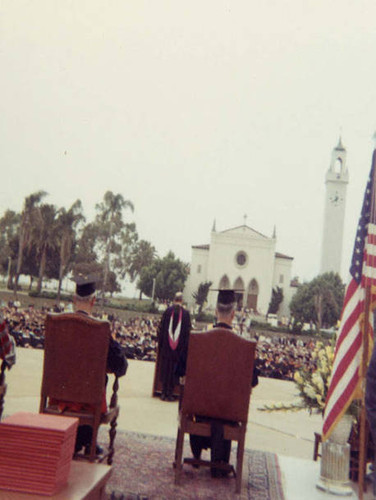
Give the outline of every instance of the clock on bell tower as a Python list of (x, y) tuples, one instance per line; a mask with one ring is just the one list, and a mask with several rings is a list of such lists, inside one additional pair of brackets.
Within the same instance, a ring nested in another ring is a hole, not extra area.
[(349, 181), (349, 176), (346, 161), (346, 150), (343, 145), (340, 136), (338, 144), (333, 150), (330, 166), (326, 174), (325, 184), (326, 184), (325, 202), (323, 232), (320, 273), (332, 271), (340, 273), (341, 267), (345, 210), (346, 194), (347, 185)]

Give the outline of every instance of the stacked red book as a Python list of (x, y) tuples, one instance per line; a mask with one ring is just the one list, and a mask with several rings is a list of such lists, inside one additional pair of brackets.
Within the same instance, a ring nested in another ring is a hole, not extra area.
[(23, 412), (19, 412), (3, 420), (0, 424), (0, 489), (12, 490), (45, 495), (53, 495), (67, 482), (74, 450), (78, 422), (77, 418)]

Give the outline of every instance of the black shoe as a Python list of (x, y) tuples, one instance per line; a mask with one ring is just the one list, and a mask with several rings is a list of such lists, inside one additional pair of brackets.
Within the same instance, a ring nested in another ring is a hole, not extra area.
[[(201, 450), (199, 453), (197, 452), (193, 454), (195, 460), (200, 460), (201, 458)], [(198, 468), (201, 466), (198, 464), (192, 464), (193, 468), (199, 469)]]
[[(230, 474), (231, 470), (227, 469), (223, 469), (214, 467), (212, 468), (211, 469), (211, 476), (214, 478), (222, 478), (227, 476)], [(223, 462), (221, 462), (225, 465), (229, 465), (227, 463)]]
[[(101, 455), (105, 452), (104, 451), (102, 447), (98, 445), (96, 445), (95, 454), (96, 456)], [(85, 448), (85, 455), (90, 455), (90, 445), (86, 445)]]
[(165, 394), (161, 394), (160, 399), (163, 401), (167, 400), (166, 399), (166, 395)]
[(175, 401), (175, 397), (173, 396), (168, 396), (167, 399), (167, 401), (171, 402)]

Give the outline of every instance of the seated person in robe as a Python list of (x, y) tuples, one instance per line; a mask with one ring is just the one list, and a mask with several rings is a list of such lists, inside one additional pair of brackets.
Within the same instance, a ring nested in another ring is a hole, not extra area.
[[(79, 275), (74, 278), (76, 285), (76, 292), (73, 301), (75, 312), (82, 315), (91, 316), (96, 299), (95, 295), (97, 278), (94, 276), (87, 276)], [(107, 372), (115, 374), (118, 377), (124, 376), (128, 366), (127, 360), (119, 343), (110, 336), (110, 341), (107, 360)], [(88, 425), (80, 425), (78, 428), (75, 449), (76, 454), (85, 448), (85, 454), (90, 454), (90, 445), (92, 437), (92, 427)], [(49, 404), (58, 404), (59, 410), (62, 412), (67, 409), (73, 411), (79, 411), (85, 409), (85, 405), (72, 402), (62, 401), (56, 401), (51, 399)], [(102, 406), (102, 411), (104, 414), (107, 410), (105, 391), (104, 390)], [(96, 450), (97, 455), (103, 453), (102, 448), (97, 445)]]
[[(200, 459), (202, 450), (210, 448), (211, 452), (211, 461), (214, 462), (229, 464), (231, 448), (231, 440), (224, 439), (223, 434), (223, 424), (227, 422), (217, 419), (212, 419), (211, 430), (211, 436), (208, 437), (190, 434), (190, 445), (194, 458)], [(235, 315), (236, 301), (234, 290), (219, 290), (216, 309), (216, 315), (217, 321), (214, 327), (225, 329), (232, 332), (232, 323)], [(211, 476), (218, 478), (228, 475), (229, 471), (218, 468), (211, 468)], [(252, 387), (255, 387), (258, 383), (258, 370), (254, 367)], [(198, 419), (201, 417), (195, 417)]]

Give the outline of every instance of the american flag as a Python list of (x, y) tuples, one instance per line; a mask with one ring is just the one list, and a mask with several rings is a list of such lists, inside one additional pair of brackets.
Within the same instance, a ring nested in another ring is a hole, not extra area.
[(341, 323), (336, 344), (332, 375), (326, 400), (323, 428), (323, 440), (327, 439), (336, 425), (351, 403), (360, 393), (362, 381), (365, 375), (362, 371), (363, 340), (362, 333), (364, 323), (366, 288), (370, 286), (371, 294), (371, 302), (368, 331), (369, 339), (368, 345), (367, 362), (372, 351), (373, 337), (373, 310), (376, 300), (376, 237), (375, 182), (376, 148), (373, 153), (371, 172), (366, 187), (363, 204), (356, 235), (350, 270), (350, 280), (346, 290), (341, 319)]

